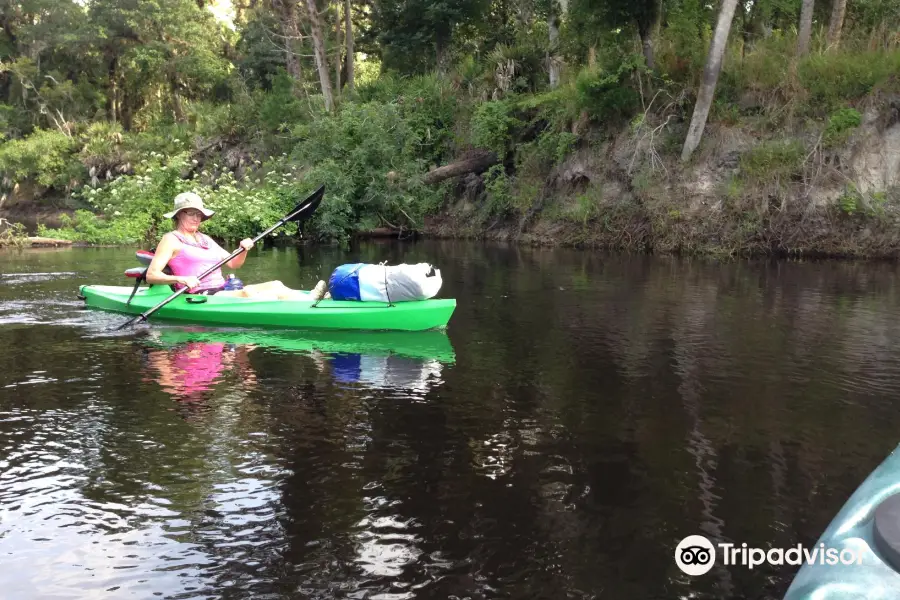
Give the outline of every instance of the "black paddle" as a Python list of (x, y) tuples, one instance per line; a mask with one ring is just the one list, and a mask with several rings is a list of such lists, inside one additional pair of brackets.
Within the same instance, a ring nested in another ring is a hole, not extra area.
[[(299, 205), (294, 207), (291, 212), (252, 240), (255, 243), (279, 227), (289, 222), (294, 221), (298, 222), (306, 219), (316, 210), (323, 197), (325, 186), (323, 185)], [(120, 325), (116, 330), (120, 330), (139, 321), (146, 321), (149, 316), (173, 300), (189, 288), (182, 287), (156, 306)], [(201, 280), (232, 259), (246, 250), (240, 247), (227, 257), (205, 271), (197, 278)]]

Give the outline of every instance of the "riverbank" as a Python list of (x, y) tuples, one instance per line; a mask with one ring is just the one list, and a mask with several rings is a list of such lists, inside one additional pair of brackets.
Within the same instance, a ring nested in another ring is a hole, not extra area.
[[(673, 151), (667, 152), (665, 134), (655, 143), (640, 131), (626, 130), (610, 140), (572, 154), (546, 176), (530, 197), (519, 193), (504, 211), (491, 210), (491, 195), (484, 175), (468, 174), (455, 189), (454, 200), (441, 213), (428, 219), (425, 234), (435, 237), (510, 240), (539, 245), (560, 245), (628, 251), (719, 256), (816, 256), (842, 258), (900, 258), (900, 95), (871, 101), (851, 124), (839, 131), (833, 120), (818, 128), (805, 125), (792, 132), (756, 132), (745, 126), (711, 125), (697, 159), (684, 166)], [(517, 172), (519, 189), (527, 189), (529, 173)]]
[[(599, 87), (604, 74), (591, 67), (553, 91), (485, 100), (467, 96), (452, 80), (429, 75), (400, 83), (387, 77), (331, 114), (316, 114), (280, 139), (228, 136), (218, 133), (228, 122), (180, 134), (165, 151), (147, 150), (147, 135), (123, 133), (114, 125), (95, 125), (79, 140), (42, 132), (43, 144), (67, 143), (58, 160), (71, 173), (99, 163), (60, 189), (17, 183), (0, 211), (32, 220), (31, 235), (97, 245), (152, 245), (169, 225), (163, 218), (175, 193), (189, 189), (200, 193), (220, 215), (205, 225), (207, 233), (225, 241), (255, 235), (319, 185), (326, 184), (326, 201), (304, 228), (304, 242), (328, 243), (372, 236), (483, 239), (660, 254), (727, 256), (805, 256), (878, 259), (900, 257), (900, 83), (884, 64), (900, 64), (900, 52), (847, 51), (811, 57), (797, 66), (789, 54), (762, 48), (726, 68), (721, 98), (689, 163), (679, 158), (691, 116), (690, 87), (649, 77), (636, 68), (618, 76), (632, 95), (626, 108), (610, 109), (616, 87)], [(29, 138), (6, 145), (22, 154), (44, 152)], [(750, 78), (775, 65), (791, 80)], [(155, 144), (170, 143), (162, 129), (151, 136)], [(860, 70), (878, 64), (880, 71)], [(282, 240), (294, 232), (279, 231)]]

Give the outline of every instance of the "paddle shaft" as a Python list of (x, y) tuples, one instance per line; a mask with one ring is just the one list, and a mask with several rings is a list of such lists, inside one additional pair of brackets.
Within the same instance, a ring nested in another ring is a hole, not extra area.
[[(138, 321), (146, 321), (148, 317), (189, 289), (185, 286), (175, 292), (163, 301), (154, 307), (131, 319), (117, 328), (118, 331)], [(303, 206), (293, 211), (253, 239), (254, 244), (261, 239), (279, 227), (292, 220), (301, 212), (316, 204), (306, 201)], [(201, 280), (225, 264), (245, 251), (245, 247), (239, 247), (228, 256), (199, 275), (197, 279)], [(321, 189), (314, 193), (310, 198), (320, 193)]]

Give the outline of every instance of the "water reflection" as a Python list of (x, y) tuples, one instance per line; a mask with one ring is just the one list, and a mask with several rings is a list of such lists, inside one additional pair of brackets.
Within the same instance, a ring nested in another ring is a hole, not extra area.
[[(861, 479), (896, 445), (900, 419), (894, 399), (900, 391), (900, 289), (895, 266), (734, 263), (728, 265), (525, 249), (493, 250), (472, 244), (405, 248), (391, 260), (441, 259), (447, 294), (462, 299), (447, 334), (368, 334), (189, 330), (152, 323), (127, 332), (108, 333), (123, 317), (82, 310), (71, 294), (76, 284), (101, 280), (133, 263), (118, 250), (57, 253), (53, 262), (33, 260), (16, 268), (36, 273), (79, 272), (78, 277), (0, 283), (0, 545), (4, 598), (112, 596), (118, 597), (216, 598), (668, 598), (781, 597), (794, 571), (790, 568), (726, 569), (693, 579), (680, 574), (671, 555), (684, 535), (704, 533), (757, 547), (811, 546)], [(315, 277), (310, 265), (375, 259), (374, 253), (307, 260), (301, 272), (292, 252), (264, 253), (257, 264), (259, 279)]]
[(198, 403), (214, 394), (216, 387), (227, 377), (234, 380), (243, 392), (250, 392), (257, 384), (258, 377), (253, 364), (253, 355), (262, 353), (268, 359), (301, 357), (312, 365), (317, 373), (329, 376), (336, 386), (348, 388), (358, 387), (405, 392), (411, 397), (422, 398), (431, 390), (441, 385), (443, 369), (455, 362), (455, 355), (447, 334), (439, 331), (417, 332), (279, 332), (190, 328), (157, 327), (148, 332), (143, 341), (144, 364), (148, 367), (143, 381), (156, 381), (160, 387), (181, 402)]
[(184, 402), (201, 402), (212, 395), (217, 384), (226, 372), (237, 373), (242, 386), (246, 390), (256, 386), (256, 376), (249, 359), (249, 353), (254, 347), (249, 345), (235, 345), (223, 343), (189, 342), (172, 349), (146, 349), (145, 360), (149, 369), (145, 374), (144, 381), (156, 381), (166, 392)]

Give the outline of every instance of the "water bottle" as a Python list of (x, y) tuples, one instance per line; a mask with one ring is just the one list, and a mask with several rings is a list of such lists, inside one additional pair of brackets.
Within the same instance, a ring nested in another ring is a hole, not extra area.
[(241, 290), (244, 286), (241, 280), (237, 278), (234, 274), (229, 274), (224, 286), (224, 290)]

